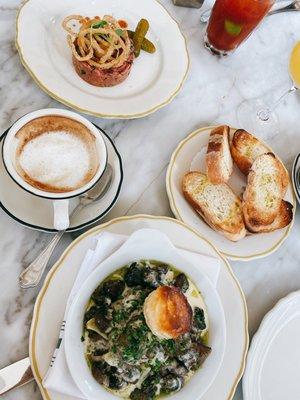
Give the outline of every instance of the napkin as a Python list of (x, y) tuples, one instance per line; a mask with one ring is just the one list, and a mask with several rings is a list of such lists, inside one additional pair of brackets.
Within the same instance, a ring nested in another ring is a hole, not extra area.
[[(64, 342), (64, 331), (69, 309), (76, 294), (86, 279), (99, 265), (102, 262), (111, 255), (124, 244), (128, 237), (123, 235), (108, 233), (110, 232), (103, 232), (95, 238), (94, 249), (89, 249), (86, 254), (79, 270), (68, 299), (56, 349), (54, 353), (48, 370), (43, 380), (43, 386), (49, 390), (62, 394), (70, 396), (76, 399), (86, 399), (80, 391), (73, 380), (68, 368), (65, 355)], [(214, 287), (216, 287), (218, 279), (220, 267), (220, 263), (219, 259), (205, 255), (177, 248), (178, 252), (188, 261), (192, 263), (197, 263), (197, 266), (206, 277), (210, 280)]]

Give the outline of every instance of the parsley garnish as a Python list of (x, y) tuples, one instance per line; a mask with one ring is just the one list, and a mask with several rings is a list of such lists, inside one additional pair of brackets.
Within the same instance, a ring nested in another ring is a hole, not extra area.
[(164, 339), (161, 343), (163, 347), (164, 347), (167, 352), (173, 354), (175, 350), (175, 341), (172, 339)]
[(145, 324), (142, 324), (136, 328), (131, 329), (131, 328), (127, 330), (126, 335), (127, 333), (127, 341), (128, 343), (126, 347), (124, 348), (123, 353), (123, 359), (127, 361), (131, 361), (136, 360), (140, 358), (143, 352), (143, 348), (145, 343), (145, 336), (149, 329)]
[(205, 318), (204, 310), (198, 307), (195, 307), (194, 314), (194, 323), (197, 329), (202, 330), (206, 329), (206, 325)]
[(127, 318), (127, 314), (125, 310), (114, 310), (113, 313), (113, 322), (117, 323), (123, 321)]
[(159, 372), (160, 369), (162, 365), (162, 362), (156, 359), (155, 362), (152, 367), (151, 370), (155, 373)]
[(102, 28), (107, 25), (107, 22), (104, 20), (97, 22), (92, 25), (92, 27), (93, 29)]

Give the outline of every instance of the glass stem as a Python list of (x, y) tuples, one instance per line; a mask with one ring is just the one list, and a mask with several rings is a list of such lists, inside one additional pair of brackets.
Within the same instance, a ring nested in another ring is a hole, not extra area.
[(298, 89), (297, 88), (296, 86), (292, 86), (289, 90), (282, 94), (280, 98), (269, 107), (267, 107), (257, 112), (257, 115), (260, 120), (264, 121), (268, 121), (272, 112), (273, 112), (286, 96)]

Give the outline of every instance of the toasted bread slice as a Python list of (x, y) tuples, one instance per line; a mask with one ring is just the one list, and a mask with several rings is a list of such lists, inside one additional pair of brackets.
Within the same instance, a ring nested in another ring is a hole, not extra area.
[(275, 219), (271, 224), (267, 225), (259, 225), (257, 226), (249, 224), (248, 224), (246, 220), (246, 228), (247, 228), (249, 232), (256, 233), (263, 233), (271, 232), (275, 230), (284, 228), (290, 224), (293, 218), (293, 208), (292, 204), (282, 199), (279, 211)]
[(226, 183), (229, 179), (233, 169), (233, 163), (230, 151), (229, 137), (230, 129), (228, 126), (221, 126), (212, 130), (210, 134), (207, 151), (206, 157), (207, 175), (209, 179), (213, 184)]
[[(248, 175), (252, 165), (256, 158), (260, 155), (271, 152), (265, 145), (252, 135), (243, 129), (239, 129), (234, 133), (233, 138), (231, 144), (231, 154), (234, 161), (240, 170), (246, 175)], [(280, 167), (282, 170), (282, 181), (283, 189), (286, 190), (289, 183), (288, 173), (280, 161)]]
[(257, 157), (252, 166), (249, 174), (246, 189), (243, 196), (243, 210), (246, 226), (254, 226), (269, 225), (275, 220), (280, 208), (283, 195), (282, 184), (282, 170), (278, 161), (273, 153), (266, 153)]
[(228, 185), (224, 183), (215, 185), (211, 183), (206, 175), (200, 172), (189, 172), (183, 177), (182, 186), (183, 193), (186, 199), (199, 215), (200, 214), (207, 224), (230, 240), (235, 241), (242, 239), (245, 235), (246, 231), (243, 219), (241, 200), (235, 194)]

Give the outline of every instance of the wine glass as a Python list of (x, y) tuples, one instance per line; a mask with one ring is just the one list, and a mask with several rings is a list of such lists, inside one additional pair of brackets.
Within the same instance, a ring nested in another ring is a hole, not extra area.
[(237, 116), (240, 127), (251, 132), (265, 134), (278, 131), (278, 118), (275, 111), (278, 105), (291, 93), (299, 89), (300, 89), (300, 41), (298, 41), (292, 50), (289, 63), (289, 73), (293, 83), (290, 89), (281, 95), (277, 101), (270, 105), (266, 104), (261, 98), (248, 100), (241, 103), (237, 111)]

